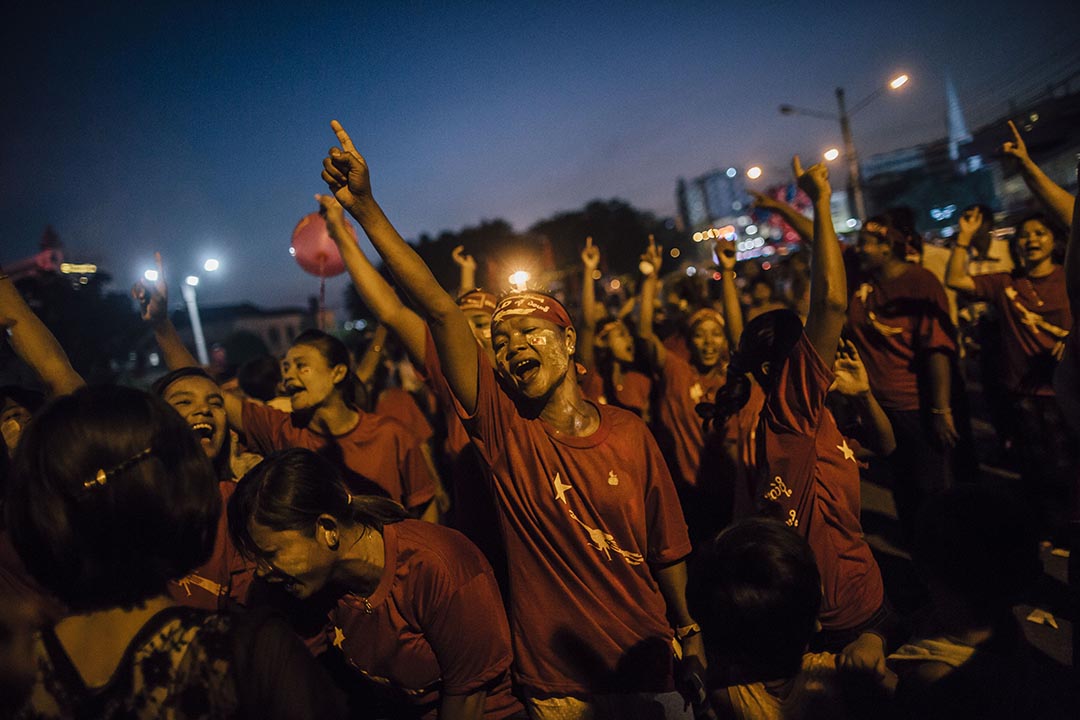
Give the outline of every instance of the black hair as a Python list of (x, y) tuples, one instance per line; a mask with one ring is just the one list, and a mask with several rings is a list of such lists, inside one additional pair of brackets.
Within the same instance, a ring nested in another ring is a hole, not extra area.
[[(787, 309), (779, 309), (759, 315), (746, 325), (740, 338), (738, 347), (728, 364), (726, 382), (717, 392), (713, 403), (701, 403), (696, 406), (696, 411), (706, 424), (713, 421), (722, 423), (743, 408), (749, 400), (752, 386), (751, 375), (767, 390), (778, 375), (781, 367), (803, 333), (802, 321), (796, 313)], [(761, 374), (761, 366), (767, 361), (770, 365), (770, 372), (768, 376)]]
[(237, 381), (242, 391), (250, 397), (266, 402), (277, 396), (278, 392), (278, 387), (282, 379), (279, 361), (274, 356), (267, 354), (263, 354), (245, 362), (237, 370)]
[(345, 377), (336, 385), (346, 404), (357, 407), (360, 395), (357, 389), (358, 382), (354, 373), (349, 352), (344, 343), (337, 338), (322, 331), (314, 329), (308, 329), (298, 335), (292, 342), (291, 347), (303, 345), (316, 348), (324, 358), (331, 369), (339, 365), (344, 365), (347, 370)]
[(710, 651), (757, 681), (794, 676), (800, 668), (803, 653), (814, 631), (821, 602), (820, 576), (811, 548), (804, 538), (780, 521), (763, 518), (749, 518), (729, 527), (704, 546), (695, 560), (696, 572), (692, 577), (688, 594), (692, 613), (701, 625)]
[(1042, 571), (1039, 555), (1037, 529), (1023, 500), (1002, 489), (965, 483), (928, 498), (918, 514), (912, 556), (918, 568), (960, 596), (976, 618), (990, 623), (1003, 616), (1023, 592), (1037, 580)]
[(241, 479), (228, 504), (228, 526), (234, 544), (244, 555), (257, 557), (263, 554), (249, 533), (249, 523), (254, 522), (277, 531), (296, 530), (308, 536), (313, 535), (318, 517), (327, 514), (348, 525), (357, 525), (381, 531), (384, 525), (407, 519), (409, 515), (401, 505), (387, 498), (368, 495), (351, 495), (337, 466), (313, 451), (300, 448), (292, 448), (270, 454)]
[(81, 389), (50, 401), (27, 427), (16, 453), (5, 505), (5, 519), (14, 546), (32, 576), (74, 612), (132, 606), (164, 592), (168, 581), (185, 575), (206, 561), (212, 550), (221, 513), (221, 499), (213, 469), (196, 436), (175, 411), (159, 398), (132, 388), (105, 386)]
[[(175, 369), (155, 380), (151, 386), (151, 392), (158, 397), (165, 399), (166, 392), (171, 385), (181, 379), (194, 377), (207, 380), (218, 386), (217, 380), (201, 367), (195, 366), (188, 366)], [(232, 455), (232, 435), (227, 427), (224, 440), (218, 454), (211, 459), (217, 479), (224, 481), (232, 479), (231, 459)]]
[(1064, 251), (1065, 241), (1069, 232), (1055, 220), (1043, 212), (1029, 212), (1018, 219), (1014, 225), (1014, 232), (1009, 244), (1009, 251), (1014, 264), (1018, 268), (1024, 267), (1023, 262), (1018, 250), (1017, 241), (1024, 224), (1031, 221), (1039, 222), (1051, 233), (1053, 240), (1053, 261), (1057, 264), (1061, 264), (1064, 260)]
[(16, 404), (21, 406), (32, 414), (36, 413), (44, 404), (46, 399), (43, 393), (17, 385), (5, 385), (0, 387), (0, 407), (6, 400), (10, 400)]
[[(871, 235), (881, 241), (886, 241), (894, 258), (901, 260), (906, 258), (908, 246), (911, 238), (906, 232), (894, 225), (894, 219), (887, 214), (883, 214), (868, 218), (859, 232)], [(881, 230), (872, 230), (876, 224)], [(919, 248), (921, 251), (921, 238), (919, 238)]]

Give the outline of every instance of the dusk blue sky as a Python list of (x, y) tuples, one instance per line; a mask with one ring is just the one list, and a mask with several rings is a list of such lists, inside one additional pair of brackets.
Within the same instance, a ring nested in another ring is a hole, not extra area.
[[(211, 254), (222, 259), (222, 274), (199, 287), (207, 305), (248, 299), (267, 306), (301, 303), (319, 287), (287, 254), (291, 231), (303, 215), (316, 209), (312, 194), (324, 191), (319, 164), (333, 141), (329, 119), (340, 119), (370, 163), (377, 197), (407, 239), (502, 216), (521, 229), (557, 211), (579, 208), (590, 199), (618, 197), (662, 215), (675, 214), (675, 181), (719, 167), (762, 164), (767, 180), (780, 181), (793, 151), (814, 157), (840, 141), (835, 123), (777, 114), (781, 102), (835, 111), (834, 87), (844, 85), (853, 103), (901, 70), (913, 78), (905, 92), (883, 97), (852, 120), (861, 156), (923, 142), (944, 135), (944, 76), (951, 73), (972, 128), (1001, 116), (1010, 97), (1023, 98), (1077, 62), (1080, 15), (1074, 2), (911, 2), (608, 3), (110, 3), (108, 9), (32, 3), (4, 21), (3, 153), (0, 157), (0, 261), (31, 255), (46, 224), (57, 228), (71, 259), (97, 261), (126, 287), (161, 249), (173, 281)], [(330, 305), (340, 307), (344, 275), (328, 283)]]

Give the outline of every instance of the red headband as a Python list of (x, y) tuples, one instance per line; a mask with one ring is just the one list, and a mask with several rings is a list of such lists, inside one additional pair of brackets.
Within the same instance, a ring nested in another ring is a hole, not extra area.
[(481, 312), (493, 313), (497, 305), (497, 299), (493, 293), (477, 289), (467, 292), (457, 299), (457, 303), (460, 309), (465, 312)]
[(564, 329), (572, 327), (573, 323), (568, 313), (561, 303), (550, 296), (530, 291), (524, 291), (511, 294), (503, 298), (498, 304), (493, 314), (492, 323), (497, 323), (515, 316), (522, 317), (532, 317), (546, 320)]

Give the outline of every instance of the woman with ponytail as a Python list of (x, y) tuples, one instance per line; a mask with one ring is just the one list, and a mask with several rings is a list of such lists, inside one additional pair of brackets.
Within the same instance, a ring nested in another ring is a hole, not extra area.
[(520, 715), (522, 708), (510, 692), (509, 669), (512, 658), (507, 620), (493, 572), (481, 553), (464, 536), (453, 530), (410, 519), (404, 508), (386, 498), (351, 494), (335, 466), (311, 450), (291, 449), (269, 456), (241, 480), (228, 506), (230, 532), (239, 548), (257, 561), (257, 575), (303, 601), (324, 590), (338, 595), (320, 644), (322, 651), (340, 652), (366, 694), (366, 711), (382, 716), (451, 719), (505, 718)]
[(764, 514), (776, 516), (805, 537), (812, 548), (822, 577), (823, 594), (820, 622), (822, 627), (811, 648), (839, 652), (838, 665), (880, 675), (884, 674), (885, 627), (892, 617), (885, 602), (881, 573), (860, 529), (860, 480), (855, 450), (840, 432), (824, 400), (838, 378), (832, 369), (846, 315), (847, 289), (840, 247), (832, 226), (829, 205), (831, 192), (826, 168), (819, 164), (804, 171), (796, 156), (793, 165), (800, 186), (814, 202), (814, 234), (810, 310), (805, 329), (796, 313), (780, 309), (757, 317), (746, 326), (729, 368), (728, 381), (718, 393), (713, 408), (703, 408), (703, 413), (723, 420), (742, 409), (750, 396), (750, 378), (760, 384), (766, 395), (754, 441), (748, 448), (757, 481), (756, 501)]

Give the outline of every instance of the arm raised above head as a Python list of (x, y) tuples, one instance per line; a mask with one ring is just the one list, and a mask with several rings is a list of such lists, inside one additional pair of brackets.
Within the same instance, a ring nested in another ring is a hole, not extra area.
[(356, 150), (348, 134), (336, 120), (330, 124), (342, 146), (330, 148), (329, 156), (324, 159), (322, 177), (338, 201), (359, 223), (391, 271), (401, 288), (415, 300), (429, 324), (448, 383), (463, 407), (470, 412), (475, 409), (478, 389), (479, 350), (467, 319), (451, 296), (441, 287), (423, 260), (395, 229), (373, 197), (368, 164)]
[(810, 306), (805, 328), (806, 335), (821, 357), (829, 364), (835, 356), (842, 329), (846, 320), (847, 298), (846, 275), (838, 239), (832, 224), (830, 203), (831, 193), (827, 168), (820, 163), (803, 170), (799, 157), (795, 156), (793, 160), (793, 169), (799, 185), (810, 197), (814, 208), (814, 242), (812, 248)]
[(27, 304), (9, 277), (0, 273), (0, 321), (8, 330), (11, 345), (16, 354), (35, 372), (47, 389), (48, 395), (53, 396), (68, 394), (85, 384), (83, 378), (74, 370), (66, 354), (55, 337)]
[(1012, 139), (1004, 143), (1001, 149), (1002, 154), (1016, 159), (1026, 185), (1036, 197), (1062, 225), (1069, 226), (1073, 221), (1073, 197), (1064, 189), (1051, 180), (1031, 158), (1021, 135), (1015, 124), (1010, 120), (1008, 124), (1012, 134)]

